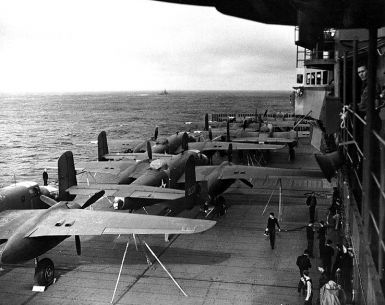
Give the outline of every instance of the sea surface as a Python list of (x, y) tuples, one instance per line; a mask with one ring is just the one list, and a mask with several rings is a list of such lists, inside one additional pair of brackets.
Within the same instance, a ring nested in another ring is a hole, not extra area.
[[(153, 135), (155, 126), (159, 126), (159, 134), (165, 136), (185, 129), (184, 121), (203, 121), (205, 113), (254, 113), (257, 108), (259, 112), (270, 111), (293, 112), (292, 107), (289, 102), (289, 92), (275, 91), (235, 91), (196, 91), (192, 92), (180, 91), (161, 96), (158, 92), (136, 92), (100, 93), (0, 95), (0, 187), (9, 185), (17, 181), (30, 180), (42, 183), (42, 172), (46, 164), (53, 164), (64, 151), (71, 150), (74, 154), (75, 161), (97, 160), (97, 136), (102, 130), (106, 131), (109, 144), (115, 150), (119, 150), (122, 141), (133, 144), (149, 138)], [(54, 180), (56, 174), (49, 171), (49, 180)]]

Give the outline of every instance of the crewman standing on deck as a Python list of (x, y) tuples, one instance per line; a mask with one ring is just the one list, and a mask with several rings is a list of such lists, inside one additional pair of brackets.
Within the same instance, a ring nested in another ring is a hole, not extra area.
[(43, 178), (44, 186), (47, 186), (48, 184), (48, 176), (47, 169), (44, 169), (43, 174)]
[(307, 248), (309, 252), (310, 257), (312, 258), (314, 257), (313, 254), (314, 236), (314, 230), (313, 223), (309, 223), (307, 227), (306, 226), (306, 231), (308, 246)]
[(267, 224), (267, 228), (266, 229), (268, 230), (269, 234), (271, 248), (274, 249), (275, 245), (275, 227), (277, 226), (280, 232), (280, 230), (281, 230), (277, 219), (274, 217), (274, 213), (270, 213)]
[(318, 233), (319, 245), (319, 249), (320, 257), (322, 257), (323, 248), (324, 248), (326, 240), (326, 236), (327, 228), (326, 229), (324, 221), (321, 220), (319, 224), (320, 224), (320, 226), (317, 233)]
[(306, 204), (309, 208), (309, 218), (310, 218), (309, 222), (314, 223), (315, 217), (315, 211), (317, 203), (317, 198), (316, 200), (315, 192), (313, 191), (310, 196), (307, 197)]

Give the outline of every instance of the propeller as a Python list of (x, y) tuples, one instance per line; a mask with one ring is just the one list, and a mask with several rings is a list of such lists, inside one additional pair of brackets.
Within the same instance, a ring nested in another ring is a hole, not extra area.
[[(104, 196), (105, 192), (104, 190), (103, 190), (96, 193), (88, 199), (85, 203), (81, 208), (82, 209), (84, 209), (88, 207)], [(75, 241), (76, 251), (78, 255), (81, 255), (81, 246), (80, 239), (79, 235), (75, 235)]]
[(102, 197), (105, 193), (105, 191), (103, 190), (101, 191), (100, 191), (96, 193), (87, 200), (81, 208), (82, 209), (84, 209), (88, 207), (94, 203)]
[(78, 255), (81, 255), (81, 246), (80, 239), (79, 235), (75, 235), (75, 239), (76, 251)]
[(264, 113), (263, 117), (266, 117), (268, 112), (268, 109), (266, 109), (266, 111)]
[(146, 142), (147, 148), (147, 152), (149, 161), (150, 160), (152, 160), (152, 150), (150, 141), (148, 141)]
[(226, 141), (229, 142), (230, 142), (230, 122), (228, 119), (226, 127)]
[(209, 136), (209, 140), (212, 141), (213, 137), (212, 130), (210, 126), (208, 136)]
[(154, 134), (154, 138), (153, 138), (155, 142), (157, 140), (158, 134), (158, 126), (156, 126)]
[(181, 147), (182, 145), (182, 150), (184, 151), (188, 150), (188, 135), (185, 131), (182, 136), (182, 142)]
[(241, 183), (242, 181), (243, 183), (251, 188), (253, 187), (253, 184), (249, 181), (245, 179), (240, 179)]
[(228, 149), (228, 162), (231, 163), (232, 161), (232, 154), (233, 148), (232, 150), (233, 146), (232, 148), (232, 143), (230, 143)]
[(57, 204), (57, 202), (51, 198), (48, 197), (44, 195), (41, 195), (40, 198), (41, 202), (42, 201), (50, 207), (55, 206), (53, 205)]
[(205, 124), (204, 129), (205, 131), (209, 130), (209, 126), (208, 113), (206, 113), (205, 116), (204, 120)]
[(247, 128), (248, 124), (247, 120), (245, 119), (244, 118), (242, 126), (243, 130), (245, 130)]

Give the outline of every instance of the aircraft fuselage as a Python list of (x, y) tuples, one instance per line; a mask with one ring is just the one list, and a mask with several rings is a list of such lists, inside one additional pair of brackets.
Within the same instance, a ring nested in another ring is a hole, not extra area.
[(34, 182), (28, 181), (23, 181), (0, 189), (0, 211), (20, 209), (46, 209), (47, 205), (40, 200), (40, 195), (44, 194), (44, 195), (52, 197), (47, 187), (41, 186)]
[[(208, 161), (207, 157), (200, 153), (195, 151), (186, 151), (182, 153), (174, 156), (165, 162), (163, 166), (158, 169), (150, 168), (145, 171), (142, 175), (132, 182), (132, 184), (139, 185), (154, 186), (175, 187), (176, 183), (181, 176), (185, 173), (185, 168), (187, 160), (193, 155), (196, 165), (207, 165)], [(146, 200), (145, 198), (138, 199), (134, 198), (125, 198), (124, 202), (123, 209), (136, 209), (140, 208), (144, 206), (155, 204), (161, 202), (150, 198), (151, 199)]]
[(224, 162), (223, 162), (214, 170), (207, 176), (207, 183), (208, 193), (212, 199), (216, 198), (216, 197), (224, 192), (234, 183), (236, 179), (230, 179), (222, 180), (217, 178), (219, 178), (221, 173), (222, 167), (230, 165), (228, 164), (230, 163), (226, 161)]
[(13, 264), (30, 260), (38, 257), (56, 246), (70, 236), (57, 236), (35, 237), (28, 237), (36, 228), (36, 224), (43, 219), (53, 211), (59, 209), (68, 209), (66, 202), (62, 202), (46, 210), (42, 210), (40, 214), (28, 220), (16, 230), (12, 236), (8, 240), (1, 256), (1, 262), (7, 264)]

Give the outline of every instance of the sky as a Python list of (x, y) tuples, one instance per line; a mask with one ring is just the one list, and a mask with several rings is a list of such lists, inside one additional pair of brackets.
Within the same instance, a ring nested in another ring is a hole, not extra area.
[(13, 0), (1, 0), (0, 5), (0, 93), (39, 92), (130, 91), (153, 90), (290, 90), (295, 80), (295, 61), (294, 28), (274, 25), (268, 25), (223, 15), (214, 8), (181, 5), (145, 0)]

